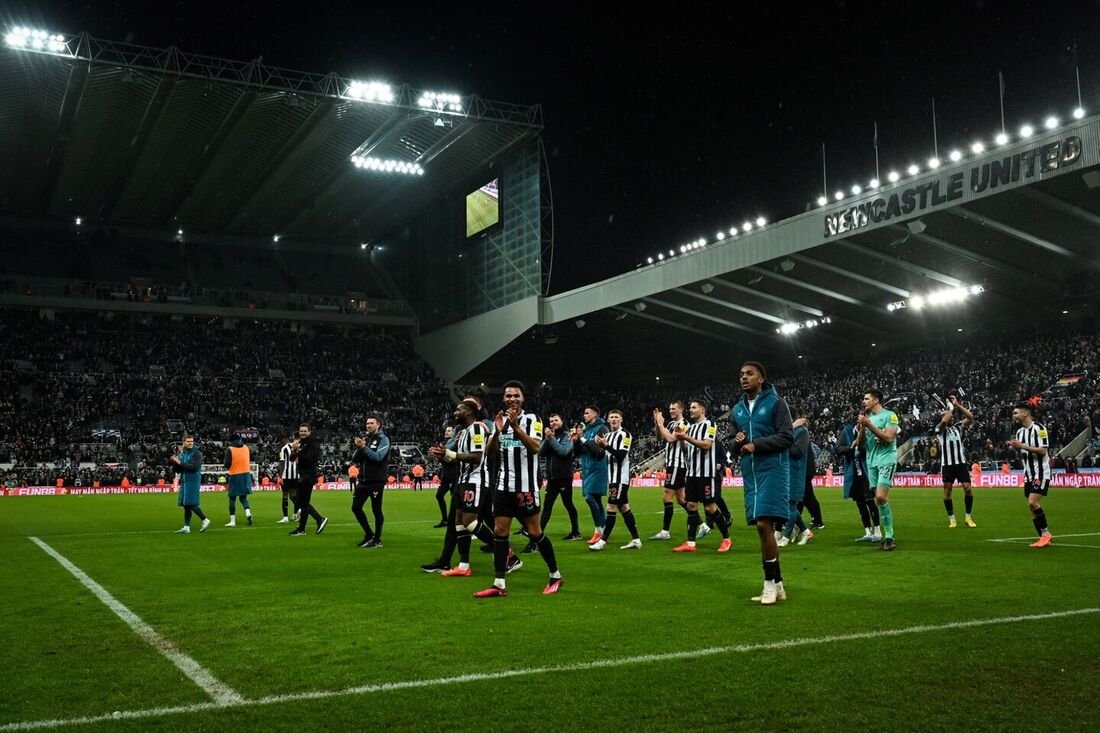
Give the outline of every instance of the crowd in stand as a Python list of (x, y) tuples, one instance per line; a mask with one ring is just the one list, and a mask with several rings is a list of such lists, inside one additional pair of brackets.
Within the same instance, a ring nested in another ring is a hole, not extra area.
[[(255, 428), (260, 436), (253, 454), (262, 474), (271, 475), (279, 446), (304, 420), (319, 434), (324, 447), (323, 470), (332, 476), (344, 473), (352, 437), (361, 431), (367, 414), (377, 411), (392, 442), (422, 450), (439, 440), (454, 397), (418, 357), (403, 332), (371, 327), (240, 321), (227, 328), (222, 319), (65, 313), (48, 320), (29, 309), (6, 309), (0, 322), (0, 335), (6, 348), (0, 358), (0, 464), (0, 482), (53, 485), (59, 477), (67, 484), (151, 483), (168, 475), (167, 455), (184, 429), (208, 446), (219, 447), (232, 429)], [(1039, 399), (1038, 418), (1050, 431), (1054, 453), (1090, 425), (1100, 429), (1100, 336), (1088, 330), (1031, 339), (1024, 350), (1013, 344), (974, 345), (964, 350), (902, 353), (772, 378), (796, 414), (808, 417), (821, 472), (834, 463), (833, 450), (843, 424), (854, 416), (864, 391), (874, 385), (887, 395), (887, 405), (902, 418), (903, 441), (912, 439), (909, 469), (935, 471), (939, 467), (934, 430), (947, 394), (958, 393), (979, 418), (964, 436), (970, 459), (995, 464), (1015, 459), (1005, 444), (1013, 429), (1011, 407), (1021, 400)], [(723, 417), (740, 393), (731, 369), (730, 379), (710, 384), (531, 385), (528, 405), (544, 417), (558, 411), (567, 424), (575, 424), (587, 404), (624, 410), (626, 428), (635, 435), (635, 465), (663, 449), (653, 434), (652, 411), (676, 399), (703, 398), (724, 437), (729, 429)], [(1063, 374), (1087, 374), (1074, 384), (1050, 389)], [(1096, 460), (1090, 450), (1080, 468)], [(217, 462), (220, 450), (207, 458)]]

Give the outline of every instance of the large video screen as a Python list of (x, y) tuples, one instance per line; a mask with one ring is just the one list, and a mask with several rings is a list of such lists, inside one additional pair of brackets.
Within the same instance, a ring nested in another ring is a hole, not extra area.
[(499, 222), (499, 179), (495, 179), (482, 186), (477, 190), (467, 195), (466, 200), (466, 214), (467, 238), (474, 236)]

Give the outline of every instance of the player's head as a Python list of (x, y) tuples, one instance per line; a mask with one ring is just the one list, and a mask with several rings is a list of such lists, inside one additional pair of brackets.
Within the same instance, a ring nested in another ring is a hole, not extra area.
[(446, 425), (444, 432), (444, 438), (449, 439), (453, 436), (454, 430), (453, 425)]
[(745, 361), (741, 367), (739, 375), (741, 386), (744, 392), (755, 393), (759, 392), (766, 380), (766, 370), (760, 362), (754, 361)]
[(522, 409), (524, 403), (525, 389), (525, 385), (521, 382), (516, 380), (512, 380), (505, 383), (503, 387), (503, 401), (506, 409)]
[(185, 435), (183, 438), (183, 446), (185, 449), (189, 449), (193, 448), (194, 444), (194, 437), (191, 435)]
[(865, 410), (873, 410), (882, 405), (883, 396), (882, 392), (876, 389), (869, 389), (864, 394), (862, 403)]
[(480, 405), (474, 400), (469, 398), (465, 398), (457, 405), (453, 415), (455, 420), (464, 425), (472, 424), (476, 420), (480, 410)]
[(621, 410), (616, 408), (611, 410), (607, 414), (607, 420), (612, 430), (619, 430), (621, 427), (623, 419), (623, 414)]
[(1032, 419), (1032, 406), (1026, 402), (1020, 402), (1014, 407), (1012, 415), (1015, 421), (1021, 424), (1025, 424)]
[(674, 400), (670, 402), (669, 407), (670, 417), (674, 419), (678, 419), (682, 417), (684, 409), (684, 404), (682, 400)]
[(692, 420), (698, 420), (706, 418), (708, 406), (705, 400), (699, 399), (692, 399), (689, 404), (689, 413)]
[(600, 415), (600, 411), (598, 407), (594, 405), (589, 405), (584, 408), (583, 415), (584, 422), (587, 424), (592, 424)]
[(372, 434), (377, 432), (380, 428), (380, 419), (377, 415), (371, 414), (366, 417), (366, 428), (368, 432)]
[(299, 438), (304, 438), (308, 437), (311, 433), (310, 426), (307, 424), (300, 424), (298, 431)]
[(557, 431), (561, 429), (564, 423), (562, 417), (557, 413), (551, 413), (548, 418), (549, 422), (548, 423), (551, 428), (555, 431)]

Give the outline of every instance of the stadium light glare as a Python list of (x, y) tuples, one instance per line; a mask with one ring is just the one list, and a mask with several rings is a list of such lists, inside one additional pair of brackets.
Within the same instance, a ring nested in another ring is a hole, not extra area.
[(971, 152), (976, 155), (983, 153), (985, 149), (983, 143), (979, 141), (975, 141), (970, 147)]
[(869, 183), (869, 189), (876, 189), (880, 187), (880, 182), (878, 178), (872, 178)]
[(383, 82), (373, 81), (368, 82), (356, 81), (351, 81), (344, 97), (369, 102), (390, 103), (394, 101), (395, 95), (390, 85)]
[(862, 188), (858, 184), (851, 186), (851, 193), (854, 195), (858, 195), (862, 193)]
[(837, 191), (834, 195), (834, 199), (837, 201), (841, 201), (844, 197), (844, 193), (841, 191)]
[(423, 169), (419, 164), (405, 161), (393, 160), (385, 160), (369, 156), (361, 156), (355, 155), (351, 157), (351, 162), (358, 168), (365, 170), (402, 173), (408, 175), (423, 175)]
[(1052, 116), (1047, 118), (1044, 124), (1047, 130), (1053, 130), (1057, 128), (1059, 124), (1059, 121), (1057, 117)]
[(746, 233), (750, 232), (753, 226), (751, 222), (745, 221), (742, 226), (742, 231)]
[(1004, 145), (1008, 143), (1009, 139), (1006, 133), (1002, 132), (996, 135), (995, 141), (997, 145)]
[(647, 264), (653, 264), (654, 262), (654, 258), (652, 257), (647, 257)]
[(82, 217), (77, 216), (76, 218), (75, 216), (75, 225), (79, 227), (82, 223)]
[(664, 254), (662, 253), (658, 253), (657, 258), (658, 260), (663, 261), (664, 257)]
[(671, 257), (675, 256), (675, 254), (674, 250), (670, 249), (669, 252), (669, 257)]
[(715, 236), (717, 240), (724, 240), (725, 236), (724, 232), (720, 231), (718, 231)]
[(767, 220), (761, 216), (756, 219), (755, 223), (757, 227), (763, 227), (767, 224)]
[(273, 241), (274, 243), (278, 243), (280, 239), (280, 235), (277, 235), (277, 234), (273, 236)]
[(939, 158), (933, 157), (928, 160), (928, 167), (933, 170), (940, 168), (941, 162)]
[(183, 236), (185, 230), (179, 229), (177, 231), (177, 236)]
[(962, 159), (962, 155), (961, 151), (957, 150), (952, 150), (949, 154), (949, 158), (951, 162), (958, 162)]
[(366, 250), (368, 246), (367, 243), (361, 243), (360, 246), (361, 250)]
[(738, 231), (737, 227), (732, 227), (729, 231), (729, 235), (732, 237), (736, 237), (738, 233)]
[(911, 176), (918, 175), (920, 168), (915, 164), (911, 164), (907, 169), (908, 174)]
[(896, 183), (900, 178), (900, 174), (896, 171), (889, 171), (887, 178), (890, 183)]
[(61, 34), (49, 32), (44, 30), (21, 27), (15, 27), (5, 34), (5, 41), (10, 47), (41, 52), (60, 53), (66, 50), (66, 44), (65, 37)]
[(827, 197), (823, 195), (817, 199), (817, 203), (818, 205), (823, 207), (827, 205), (828, 201)]
[(924, 306), (925, 302), (922, 296), (917, 295), (912, 297), (909, 301), (909, 305), (914, 309), (920, 310)]
[(827, 316), (817, 319), (811, 319), (801, 322), (787, 322), (782, 324), (776, 328), (776, 333), (783, 335), (790, 335), (795, 333), (800, 330), (811, 329), (831, 323), (831, 318)]
[(1030, 124), (1026, 124), (1020, 128), (1020, 134), (1021, 138), (1028, 138), (1034, 134), (1034, 128)]
[(417, 106), (426, 109), (433, 109), (439, 111), (444, 111), (461, 113), (463, 110), (462, 99), (460, 95), (449, 93), (442, 93), (427, 91), (423, 91), (417, 101)]
[(1085, 111), (1080, 107), (1074, 109), (1072, 115), (1074, 119), (1081, 119), (1085, 116)]

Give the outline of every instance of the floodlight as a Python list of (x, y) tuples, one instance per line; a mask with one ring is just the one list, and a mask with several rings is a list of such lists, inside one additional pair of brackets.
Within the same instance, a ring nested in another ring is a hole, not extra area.
[(752, 223), (747, 221), (743, 223), (742, 227), (742, 231), (747, 233), (747, 232), (751, 231), (752, 227)]
[(423, 175), (423, 169), (418, 163), (395, 160), (383, 160), (369, 156), (365, 157), (361, 156), (352, 156), (351, 161), (357, 168), (371, 170), (379, 170), (387, 172), (396, 172), (411, 175)]
[(823, 196), (820, 196), (817, 200), (817, 204), (822, 207), (827, 205), (828, 201), (827, 197)]
[(463, 111), (462, 100), (459, 95), (450, 93), (442, 93), (427, 91), (423, 91), (417, 101), (417, 105), (422, 108), (443, 111), (457, 112), (461, 113)]
[(765, 218), (761, 216), (756, 219), (755, 223), (757, 227), (763, 227), (765, 226), (767, 222)]
[(953, 162), (959, 162), (962, 157), (962, 153), (958, 150), (952, 150), (949, 154), (949, 159)]
[(934, 170), (941, 166), (941, 161), (936, 157), (934, 157), (929, 159), (928, 163), (928, 167)]
[(671, 257), (675, 255), (675, 253), (674, 251), (670, 249), (669, 252), (669, 256)]
[(647, 264), (653, 264), (654, 260), (653, 257), (647, 257)]
[(657, 255), (657, 259), (663, 261), (664, 257), (664, 253), (660, 253)]
[(844, 196), (843, 192), (839, 191), (837, 191), (834, 195), (834, 200), (839, 201), (843, 200)]
[(1004, 145), (1008, 143), (1008, 137), (1006, 133), (1002, 132), (997, 134), (995, 138), (996, 145)]
[(717, 240), (722, 240), (726, 237), (725, 236), (724, 232), (720, 231), (718, 231), (715, 236)]
[(912, 164), (908, 167), (907, 171), (909, 175), (916, 175), (919, 171), (919, 166)]
[(77, 216), (79, 217), (75, 217), (75, 225), (79, 227), (82, 223), (82, 217)]
[(1058, 127), (1059, 121), (1056, 117), (1052, 116), (1046, 119), (1045, 124), (1046, 129), (1053, 130)]
[(366, 250), (368, 246), (367, 243), (361, 243), (360, 246), (361, 250)]
[(701, 292), (705, 294), (710, 294), (716, 288), (713, 284), (709, 282), (704, 282), (700, 287)]
[(184, 232), (182, 229), (178, 229), (177, 234), (177, 236), (183, 236)]
[(1034, 128), (1030, 125), (1023, 125), (1020, 130), (1020, 136), (1023, 138), (1027, 138), (1034, 134)]
[(984, 152), (984, 145), (979, 141), (973, 143), (970, 148), (973, 154), (980, 154)]
[(888, 181), (892, 183), (896, 183), (900, 178), (900, 174), (896, 171), (890, 171), (888, 174)]
[(886, 307), (887, 311), (891, 312), (895, 310), (895, 307), (893, 303), (886, 305)]
[(924, 298), (918, 295), (919, 296), (913, 296), (909, 301), (909, 305), (914, 309), (921, 309), (925, 303)]
[(852, 186), (851, 191), (852, 195), (858, 195), (863, 192), (862, 191), (862, 187), (857, 184)]
[(738, 233), (738, 231), (737, 227), (734, 227), (729, 230), (729, 234), (731, 237), (735, 237)]
[(370, 102), (381, 102), (385, 103), (394, 102), (395, 96), (391, 88), (387, 83), (374, 81), (369, 82), (351, 81), (347, 90), (344, 96), (350, 98)]
[(880, 182), (878, 178), (872, 178), (869, 184), (869, 188), (876, 189), (880, 187)]
[(1084, 118), (1085, 112), (1082, 108), (1078, 107), (1073, 111), (1072, 115), (1074, 119), (1079, 119)]

